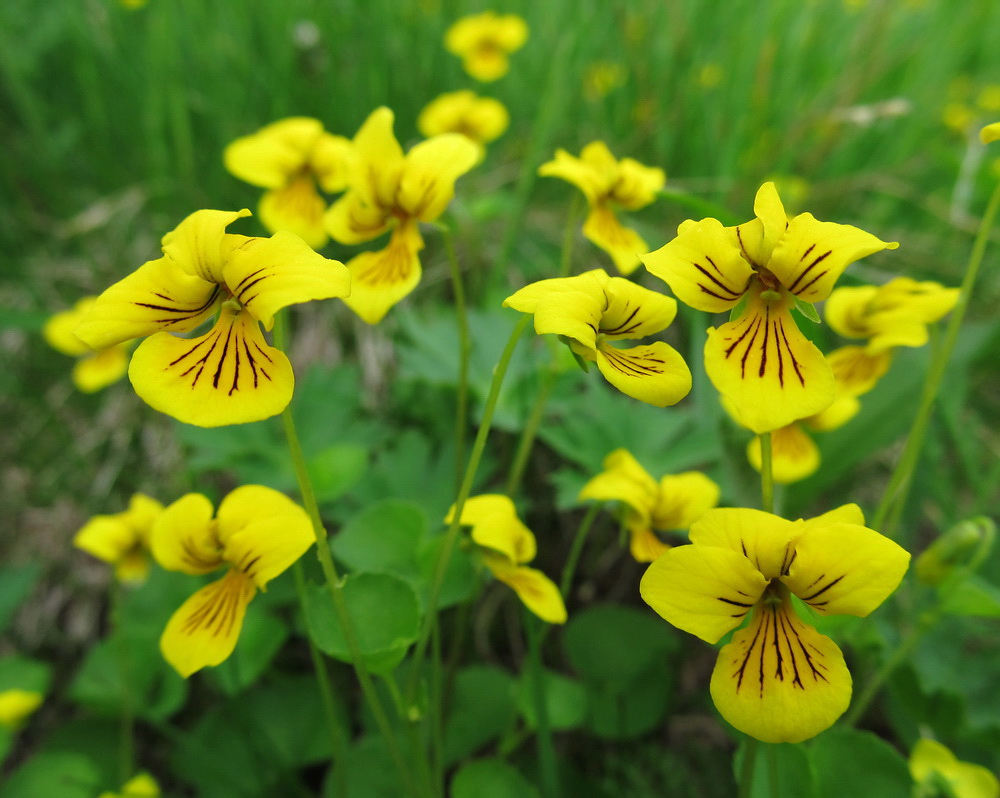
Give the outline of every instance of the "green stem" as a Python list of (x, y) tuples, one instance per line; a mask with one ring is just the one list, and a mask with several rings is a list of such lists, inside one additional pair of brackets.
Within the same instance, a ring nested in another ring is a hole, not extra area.
[(466, 431), (468, 424), (468, 366), (471, 347), (463, 282), (452, 235), (448, 227), (440, 226), (449, 261), (456, 313), (457, 329), (459, 345), (458, 376), (456, 407), (455, 447), (455, 491), (459, 491), (465, 459)]
[(133, 704), (131, 669), (131, 662), (127, 645), (122, 633), (122, 586), (115, 577), (111, 586), (111, 604), (112, 626), (115, 636), (115, 652), (121, 677), (122, 690), (119, 749), (119, 770), (120, 782), (123, 784), (133, 777), (135, 767), (134, 740), (135, 718)]
[(453, 510), (452, 518), (436, 560), (423, 623), (414, 651), (411, 674), (407, 685), (406, 696), (408, 704), (412, 704), (419, 680), (420, 668), (432, 630), (437, 622), (437, 607), (444, 578), (460, 529), (459, 521), (464, 505), (470, 494), (472, 485), (483, 453), (504, 378), (518, 341), (532, 319), (531, 315), (523, 315), (513, 330), (494, 372), (483, 415)]
[(765, 512), (774, 513), (774, 490), (772, 444), (772, 432), (767, 432), (760, 435), (761, 457), (761, 480), (762, 508)]
[(739, 798), (749, 798), (752, 794), (752, 788), (757, 755), (758, 741), (753, 738), (748, 736), (746, 742), (741, 770), (738, 794)]
[(565, 564), (560, 582), (560, 591), (564, 599), (567, 597), (572, 584), (573, 577), (585, 542), (594, 520), (604, 505), (600, 501), (592, 505), (583, 519), (572, 542), (570, 551)]
[(872, 524), (875, 529), (891, 537), (893, 526), (886, 527), (885, 523), (894, 504), (905, 505), (912, 477), (918, 462), (921, 449), (936, 398), (957, 339), (985, 251), (989, 234), (1000, 203), (1000, 181), (993, 192), (981, 221), (962, 283), (960, 297), (949, 319), (942, 344), (934, 354), (921, 398), (919, 407), (902, 454), (877, 510)]
[[(329, 674), (323, 656), (314, 643), (310, 635), (306, 634), (311, 659), (318, 686), (330, 736), (334, 783), (333, 794), (336, 798), (346, 798), (348, 787), (348, 761), (346, 740), (338, 721), (336, 699), (330, 684)], [(305, 618), (307, 611), (306, 586), (301, 560), (296, 560), (292, 569), (301, 611)]]
[(766, 752), (768, 764), (769, 780), (769, 791), (772, 798), (778, 798), (780, 795), (780, 784), (778, 763), (777, 756), (777, 747), (774, 743), (766, 745)]
[(541, 621), (524, 608), (524, 624), (528, 641), (529, 673), (532, 701), (534, 705), (536, 718), (536, 741), (541, 772), (543, 798), (558, 798), (560, 792), (555, 750), (549, 721), (541, 656)]

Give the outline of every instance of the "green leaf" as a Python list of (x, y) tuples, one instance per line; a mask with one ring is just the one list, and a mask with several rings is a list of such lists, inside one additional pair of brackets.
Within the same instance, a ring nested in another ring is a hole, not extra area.
[[(762, 744), (757, 747), (755, 755), (757, 759), (755, 765), (750, 798), (772, 798), (776, 794), (791, 796), (798, 798), (819, 798), (818, 788), (810, 768), (809, 758), (805, 746), (786, 744)], [(746, 748), (745, 744), (741, 744), (733, 763), (734, 771), (738, 779), (742, 769)], [(777, 776), (777, 788), (771, 785), (772, 774)]]
[(473, 761), (466, 764), (457, 771), (452, 780), (450, 794), (452, 798), (536, 798), (539, 794), (536, 788), (530, 784), (518, 770), (503, 760), (492, 758)]
[(234, 695), (244, 690), (256, 681), (274, 658), (288, 637), (289, 631), (288, 624), (272, 614), (252, 605), (246, 614), (236, 647), (232, 655), (218, 666), (207, 670), (225, 695)]
[(426, 512), (417, 503), (390, 499), (371, 505), (352, 517), (332, 539), (331, 548), (334, 555), (353, 571), (388, 571), (407, 576), (419, 575), (418, 551), (421, 541), (427, 536), (429, 523)]
[(368, 450), (364, 447), (352, 444), (327, 446), (308, 459), (307, 467), (317, 499), (322, 503), (334, 502), (348, 492), (363, 476), (368, 464)]
[[(375, 673), (385, 673), (395, 668), (403, 658), (408, 648), (417, 638), (420, 622), (419, 598), (411, 584), (402, 578), (388, 573), (371, 573), (359, 572), (347, 576), (343, 581), (342, 593), (361, 654), (365, 659), (368, 668)], [(321, 650), (333, 657), (345, 662), (352, 662), (351, 653), (327, 586), (310, 584), (307, 589), (306, 618), (310, 637)]]
[(87, 756), (69, 752), (52, 752), (37, 755), (17, 769), (0, 787), (0, 798), (86, 798), (93, 798), (101, 791), (101, 771)]
[(845, 728), (833, 728), (816, 737), (809, 745), (809, 756), (816, 778), (819, 798), (842, 798), (846, 795), (856, 798), (911, 798), (913, 785), (907, 762), (895, 748), (872, 733)]
[(514, 681), (509, 674), (498, 668), (487, 666), (469, 666), (456, 675), (451, 710), (445, 720), (444, 733), (444, 760), (447, 765), (464, 759), (508, 730), (516, 718), (515, 691)]
[[(453, 549), (445, 572), (437, 604), (439, 611), (467, 600), (472, 597), (480, 584), (470, 553), (457, 544)], [(429, 587), (433, 580), (439, 553), (445, 541), (444, 535), (440, 535), (423, 542), (418, 555), (421, 575), (421, 594), (425, 607), (428, 599)]]
[[(334, 762), (328, 773), (323, 790), (323, 798), (399, 798), (407, 794), (401, 782), (398, 771), (386, 749), (382, 738), (378, 735), (370, 735), (362, 738), (352, 745), (344, 761)], [(337, 793), (338, 769), (346, 769), (347, 796)]]
[(1000, 617), (1000, 588), (975, 574), (966, 577), (963, 581), (947, 590), (942, 597), (942, 609), (946, 614), (994, 618)]
[[(582, 685), (577, 681), (550, 671), (545, 671), (543, 678), (543, 691), (549, 726), (556, 730), (564, 730), (578, 727), (583, 723), (586, 712), (586, 693)], [(534, 689), (529, 674), (524, 673), (517, 683), (517, 700), (519, 710), (530, 728), (536, 728)]]
[(0, 692), (12, 689), (18, 689), (38, 692), (43, 694), (47, 693), (51, 679), (52, 667), (44, 662), (20, 656), (11, 656), (0, 659)]
[(661, 724), (673, 691), (674, 677), (665, 662), (657, 662), (638, 674), (627, 685), (610, 682), (586, 682), (587, 714), (588, 725), (596, 736), (609, 739), (631, 739), (647, 733)]
[(6, 631), (17, 609), (31, 592), (41, 572), (41, 566), (37, 563), (28, 563), (21, 565), (0, 566), (0, 634)]
[(821, 324), (822, 321), (814, 305), (801, 299), (797, 295), (794, 299), (796, 311), (805, 318), (814, 323)]

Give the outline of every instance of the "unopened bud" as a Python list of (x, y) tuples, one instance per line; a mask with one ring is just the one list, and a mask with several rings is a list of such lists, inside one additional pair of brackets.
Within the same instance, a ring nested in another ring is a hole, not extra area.
[(994, 522), (990, 518), (980, 517), (960, 522), (943, 534), (916, 558), (915, 571), (918, 579), (926, 584), (933, 586), (939, 585), (959, 568), (974, 569), (991, 548), (996, 529)]

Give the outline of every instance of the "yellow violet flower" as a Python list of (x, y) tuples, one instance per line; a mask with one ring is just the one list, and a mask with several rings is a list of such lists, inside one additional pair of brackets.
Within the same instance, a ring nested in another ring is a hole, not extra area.
[(987, 125), (980, 130), (980, 138), (983, 144), (988, 144), (1000, 140), (1000, 122)]
[(492, 11), (464, 17), (453, 23), (445, 33), (445, 46), (448, 51), (462, 58), (464, 70), (472, 77), (482, 82), (492, 82), (505, 75), (509, 69), (508, 56), (523, 46), (528, 37), (528, 26), (522, 18), (513, 14), (499, 15)]
[(275, 122), (250, 135), (236, 139), (225, 148), (223, 158), (226, 169), (236, 177), (253, 185), (267, 189), (259, 204), (258, 213), (264, 227), (271, 233), (283, 230), (299, 235), (311, 248), (318, 249), (327, 244), (328, 238), (322, 219), (328, 206), (316, 186), (329, 194), (346, 190), (353, 150), (349, 140), (326, 132), (319, 120), (306, 117), (292, 117)]
[(72, 379), (77, 388), (86, 393), (95, 392), (114, 383), (126, 374), (128, 367), (128, 355), (130, 341), (97, 350), (91, 348), (74, 334), (74, 330), (95, 302), (95, 297), (85, 297), (77, 302), (73, 308), (56, 314), (49, 318), (42, 330), (43, 336), (51, 347), (63, 354), (77, 358), (72, 373)]
[(291, 566), (314, 542), (311, 522), (304, 510), (283, 494), (263, 486), (249, 485), (237, 488), (223, 499), (214, 518), (211, 501), (201, 494), (188, 494), (166, 508), (154, 524), (151, 549), (157, 562), (165, 569), (198, 575), (229, 567), (223, 577), (197, 591), (172, 616), (160, 640), (161, 651), (168, 662), (185, 678), (203, 667), (218, 665), (230, 656), (236, 645), (248, 605), (258, 590), (266, 590), (267, 583)]
[(127, 510), (113, 515), (98, 515), (91, 519), (78, 531), (73, 540), (75, 546), (97, 558), (115, 566), (115, 574), (118, 581), (135, 583), (144, 581), (148, 577), (150, 539), (154, 522), (163, 510), (161, 503), (141, 493), (132, 496)]
[(685, 304), (710, 313), (728, 312), (745, 300), (746, 306), (739, 318), (709, 330), (705, 350), (706, 371), (716, 388), (731, 401), (741, 424), (758, 433), (774, 430), (829, 407), (834, 397), (834, 378), (820, 350), (801, 334), (791, 314), (797, 301), (813, 303), (827, 299), (837, 278), (850, 263), (872, 253), (897, 247), (853, 226), (817, 221), (809, 212), (788, 218), (773, 183), (767, 182), (757, 192), (754, 207), (756, 219), (729, 229), (713, 218), (682, 222), (675, 239), (642, 259), (648, 270), (668, 283), (676, 296)]
[(161, 794), (159, 786), (153, 777), (146, 773), (141, 773), (131, 779), (122, 787), (120, 792), (104, 791), (98, 798), (158, 798)]
[[(498, 494), (486, 494), (469, 498), (463, 506), (459, 523), (472, 527), (471, 538), (481, 549), (482, 560), (495, 578), (511, 587), (529, 610), (547, 623), (563, 624), (567, 617), (564, 602), (557, 586), (542, 572), (523, 565), (534, 559), (536, 552), (536, 541), (534, 535), (518, 518), (514, 504), (508, 497)], [(454, 517), (454, 505), (444, 521), (451, 523)]]
[(671, 298), (641, 287), (622, 277), (610, 277), (599, 268), (574, 277), (546, 279), (527, 285), (503, 301), (503, 305), (534, 316), (534, 328), (537, 334), (555, 334), (568, 338), (571, 349), (584, 360), (594, 362), (607, 380), (623, 393), (650, 404), (661, 407), (678, 403), (691, 389), (691, 374), (681, 355), (666, 343), (659, 341), (626, 349), (616, 348), (613, 343), (652, 335), (666, 328), (676, 316), (676, 302)]
[(635, 231), (622, 225), (615, 214), (614, 205), (629, 210), (636, 210), (651, 204), (665, 183), (666, 177), (662, 168), (644, 166), (630, 157), (617, 161), (603, 142), (596, 141), (584, 146), (579, 159), (561, 149), (557, 150), (555, 159), (544, 164), (537, 170), (540, 175), (560, 178), (573, 184), (582, 191), (589, 205), (589, 212), (583, 226), (584, 235), (593, 243), (611, 255), (617, 269), (623, 275), (630, 275), (640, 265), (640, 256), (648, 250), (648, 245)]
[(1000, 794), (1000, 783), (995, 775), (986, 768), (975, 764), (959, 761), (947, 747), (931, 739), (923, 738), (916, 743), (909, 760), (910, 773), (918, 786), (914, 796), (931, 798), (946, 794), (955, 798), (998, 798)]
[(622, 448), (611, 452), (603, 461), (604, 470), (585, 485), (579, 495), (579, 500), (618, 501), (624, 505), (624, 523), (630, 534), (630, 552), (637, 562), (651, 562), (671, 547), (656, 535), (654, 531), (686, 530), (707, 511), (717, 505), (720, 492), (718, 485), (702, 473), (692, 471), (674, 475), (664, 475), (657, 481), (639, 463), (630, 452)]
[(479, 161), (484, 157), (486, 144), (500, 137), (506, 130), (509, 124), (509, 115), (505, 106), (494, 98), (480, 97), (471, 91), (463, 90), (439, 95), (422, 110), (417, 121), (417, 126), (422, 135), (428, 138), (447, 133), (457, 133), (465, 136), (477, 145)]
[(377, 324), (393, 306), (414, 290), (422, 275), (418, 254), (424, 243), (417, 225), (438, 219), (452, 199), (456, 179), (473, 167), (480, 151), (466, 136), (453, 133), (433, 137), (416, 145), (405, 155), (393, 133), (393, 112), (383, 106), (369, 116), (353, 140), (356, 156), (349, 190), (326, 212), (325, 223), (332, 237), (343, 244), (355, 244), (373, 239), (393, 228), (389, 245), (382, 251), (361, 253), (347, 264), (352, 280), (351, 296), (344, 302), (368, 324)]
[(36, 711), (43, 701), (43, 696), (41, 692), (19, 689), (0, 690), (0, 727), (12, 730), (20, 728), (29, 716)]
[(896, 589), (907, 568), (910, 555), (891, 540), (864, 526), (863, 515), (857, 505), (846, 505), (818, 517), (791, 522), (766, 512), (748, 509), (711, 509), (690, 528), (691, 545), (673, 547), (648, 567), (639, 587), (643, 599), (672, 625), (714, 644), (750, 615), (750, 623), (720, 650), (710, 685), (713, 701), (724, 718), (739, 730), (764, 742), (801, 742), (830, 727), (849, 705), (852, 681), (838, 645), (798, 618), (791, 599), (793, 594), (819, 614), (869, 615)]
[[(249, 211), (198, 210), (162, 238), (163, 257), (149, 262), (102, 293), (74, 332), (94, 349), (149, 335), (136, 349), (129, 367), (129, 377), (138, 395), (151, 406), (186, 423), (208, 427), (257, 421), (281, 413), (291, 399), (294, 383), (293, 368), (284, 354), (267, 343), (260, 328), (271, 329), (276, 312), (290, 305), (317, 299), (346, 296), (350, 290), (350, 275), (342, 263), (319, 256), (295, 234), (281, 231), (266, 239), (229, 234), (224, 229), (236, 219), (250, 215)], [(190, 332), (217, 313), (215, 324), (207, 333), (191, 338), (176, 337), (173, 333)]]

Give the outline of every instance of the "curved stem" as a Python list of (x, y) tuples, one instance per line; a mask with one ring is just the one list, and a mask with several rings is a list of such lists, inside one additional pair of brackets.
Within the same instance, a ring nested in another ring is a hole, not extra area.
[(920, 404), (903, 451), (877, 510), (872, 525), (876, 529), (890, 538), (894, 525), (884, 526), (894, 504), (898, 504), (901, 510), (906, 501), (913, 473), (917, 465), (924, 438), (934, 404), (957, 339), (985, 251), (989, 234), (1000, 203), (1000, 181), (994, 189), (980, 224), (963, 280), (959, 299), (949, 319), (942, 344), (934, 354), (921, 397)]
[(455, 436), (455, 491), (460, 489), (463, 465), (465, 459), (466, 432), (468, 421), (468, 366), (471, 347), (463, 281), (450, 229), (445, 226), (440, 226), (448, 257), (455, 305), (459, 349)]
[(133, 777), (135, 764), (134, 739), (135, 715), (133, 700), (131, 670), (131, 661), (128, 648), (122, 634), (122, 609), (123, 589), (121, 583), (114, 576), (111, 587), (111, 609), (112, 625), (115, 635), (115, 652), (117, 656), (122, 688), (119, 751), (119, 781), (123, 784)]
[(570, 551), (565, 564), (560, 582), (560, 591), (564, 599), (568, 596), (577, 564), (590, 529), (597, 515), (603, 507), (603, 503), (597, 502), (592, 505), (583, 519), (572, 542)]
[(523, 612), (525, 630), (528, 638), (529, 676), (532, 702), (535, 709), (536, 741), (540, 766), (544, 798), (557, 798), (560, 794), (556, 757), (548, 715), (545, 691), (544, 674), (541, 657), (541, 641), (543, 634), (540, 621), (526, 607)]
[(772, 444), (772, 432), (760, 434), (761, 456), (761, 480), (762, 508), (765, 512), (774, 513), (774, 490)]

